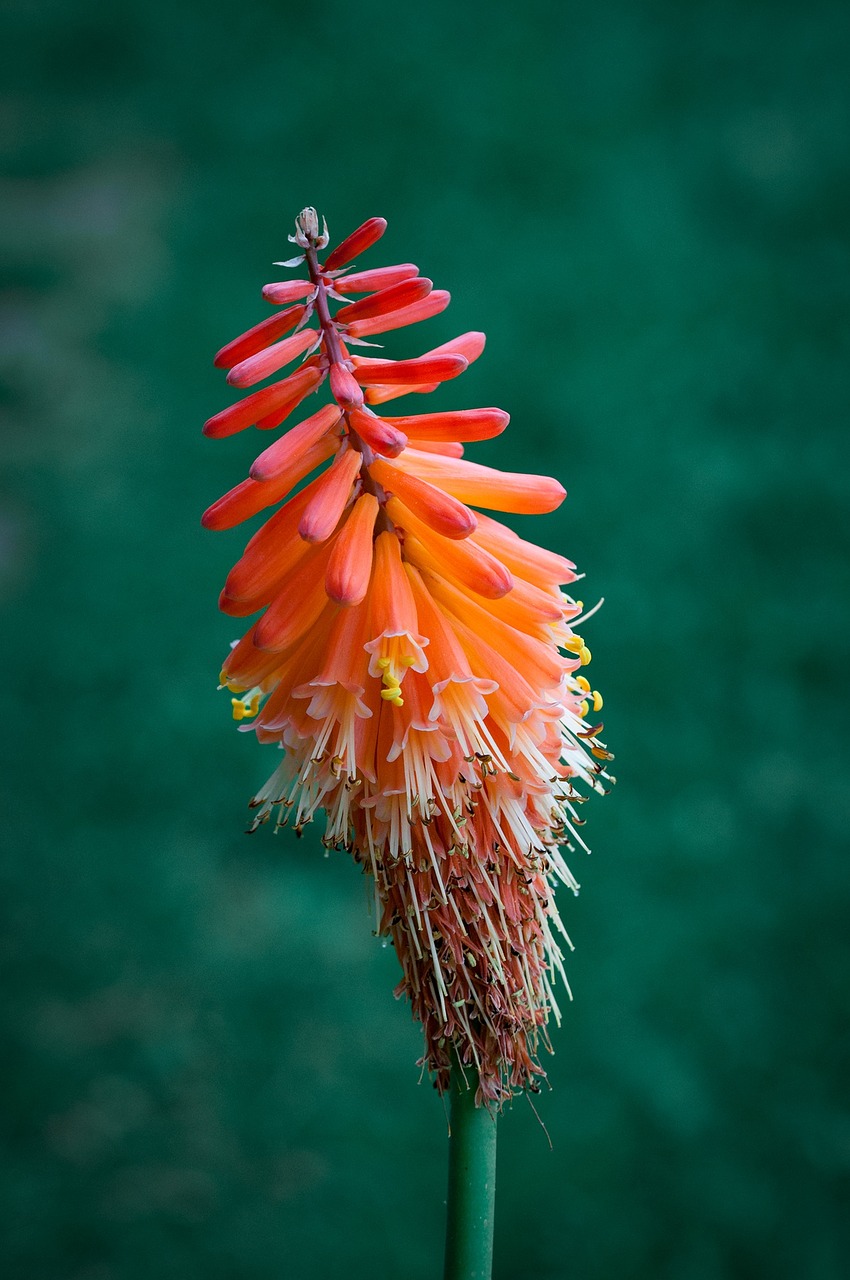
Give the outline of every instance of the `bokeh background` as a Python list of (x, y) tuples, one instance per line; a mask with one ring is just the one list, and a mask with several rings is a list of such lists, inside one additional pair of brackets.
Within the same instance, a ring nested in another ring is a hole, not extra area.
[(252, 738), (235, 733), (215, 678), (235, 624), (216, 613), (217, 590), (245, 535), (202, 533), (198, 513), (244, 474), (256, 448), (247, 437), (207, 443), (199, 425), (229, 400), (212, 352), (267, 312), (259, 296), (300, 207), (317, 204), (338, 238), (373, 213), (389, 218), (388, 234), (363, 264), (411, 260), (455, 297), (448, 313), (386, 341), (389, 355), (409, 355), (472, 327), (489, 332), (486, 356), (443, 394), (442, 405), (502, 404), (514, 415), (509, 434), (472, 452), (500, 466), (557, 473), (571, 494), (561, 510), (522, 529), (580, 562), (587, 598), (607, 597), (588, 633), (620, 785), (589, 814), (594, 857), (574, 860), (583, 894), (562, 904), (577, 949), (569, 964), (574, 990), (538, 1107), (553, 1147), (522, 1098), (501, 1121), (497, 1280), (839, 1278), (848, 1258), (848, 761), (843, 724), (848, 652), (848, 9), (841, 0), (478, 4), (264, 3), (7, 0), (0, 128), (5, 156), (0, 555), (4, 663), (2, 1048), (4, 1274), (17, 1280), (208, 1280), (386, 1276), (425, 1280), (441, 1270), (446, 1123), (439, 1098), (416, 1078), (420, 1033), (391, 995), (397, 961), (372, 935), (365, 882), (341, 854), (325, 857), (318, 838), (242, 834), (245, 802), (274, 763)]

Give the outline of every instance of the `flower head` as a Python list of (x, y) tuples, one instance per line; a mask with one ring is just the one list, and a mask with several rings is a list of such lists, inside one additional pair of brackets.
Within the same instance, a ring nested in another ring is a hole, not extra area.
[(299, 830), (323, 810), (326, 846), (347, 849), (373, 879), (379, 930), (394, 942), (403, 972), (397, 993), (406, 995), (425, 1032), (424, 1064), (445, 1089), (452, 1046), (479, 1074), (481, 1101), (498, 1105), (516, 1090), (536, 1085), (549, 1016), (560, 1017), (553, 986), (564, 975), (562, 947), (570, 945), (553, 899), (556, 881), (578, 888), (560, 850), (581, 845), (579, 807), (589, 790), (604, 791), (610, 755), (599, 737), (602, 700), (583, 673), (592, 656), (580, 632), (585, 606), (562, 589), (577, 580), (573, 562), (526, 541), (498, 520), (477, 510), (529, 514), (552, 511), (566, 494), (554, 478), (502, 472), (465, 460), (464, 444), (497, 436), (509, 417), (494, 407), (393, 416), (375, 407), (404, 394), (425, 394), (463, 372), (484, 350), (484, 334), (466, 333), (414, 359), (397, 361), (360, 354), (367, 338), (418, 322), (443, 311), (450, 298), (409, 264), (352, 271), (351, 261), (381, 238), (387, 223), (372, 217), (319, 262), (329, 237), (314, 208), (300, 213), (292, 240), (303, 252), (282, 266), (302, 268), (307, 277), (268, 284), (262, 294), (279, 310), (220, 350), (214, 361), (235, 388), (250, 389), (300, 359), (295, 371), (250, 393), (206, 422), (208, 436), (278, 428), (325, 383), (332, 400), (280, 434), (259, 454), (246, 479), (210, 506), (202, 521), (211, 529), (227, 528), (274, 507), (228, 576), (219, 603), (233, 617), (260, 615), (229, 653), (220, 675), (240, 728), (282, 748), (281, 762), (254, 798), (254, 829), (271, 819)]

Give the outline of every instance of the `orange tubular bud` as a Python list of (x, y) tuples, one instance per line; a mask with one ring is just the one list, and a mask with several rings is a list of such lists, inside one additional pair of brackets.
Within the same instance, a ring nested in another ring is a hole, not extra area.
[(298, 536), (298, 510), (303, 510), (305, 503), (300, 503), (297, 510), (291, 514), (289, 523), (293, 526), (290, 537), (284, 542), (278, 536), (270, 554), (257, 554), (249, 547), (227, 576), (223, 593), (232, 601), (260, 601), (264, 604), (270, 601), (303, 557), (309, 553), (310, 545)]
[(346, 295), (352, 293), (382, 290), (418, 275), (418, 267), (413, 264), (401, 264), (397, 265), (368, 270), (336, 279), (332, 284), (336, 293)]
[(444, 441), (434, 441), (410, 438), (409, 443), (411, 447), (422, 452), (428, 452), (455, 458), (460, 458), (464, 456), (464, 446), (460, 443)]
[(566, 497), (566, 492), (557, 480), (550, 477), (503, 472), (464, 460), (445, 459), (431, 454), (419, 454), (409, 448), (402, 456), (401, 463), (420, 478), (442, 486), (450, 493), (465, 502), (495, 510), (525, 514), (540, 514), (555, 510)]
[(379, 334), (403, 327), (429, 318), (442, 312), (449, 304), (451, 297), (450, 292), (443, 290), (433, 290), (427, 297), (411, 305), (385, 315), (358, 321), (353, 321), (347, 330), (351, 337), (361, 338)]
[(386, 418), (385, 420), (411, 436), (434, 441), (462, 441), (469, 442), (490, 439), (502, 433), (510, 420), (508, 413), (496, 408), (483, 408)]
[(323, 271), (330, 271), (343, 266), (361, 253), (365, 251), (380, 239), (386, 229), (387, 223), (385, 219), (378, 217), (372, 217), (365, 222), (339, 244), (326, 259), (323, 267)]
[(515, 585), (512, 575), (495, 557), (475, 546), (471, 539), (457, 540), (437, 537), (429, 530), (424, 537), (414, 536), (406, 537), (404, 543), (405, 557), (418, 567), (441, 574), (472, 590), (475, 594), (490, 599), (498, 599), (507, 595)]
[(415, 277), (394, 284), (356, 302), (347, 305), (337, 316), (337, 322), (345, 326), (355, 321), (383, 315), (413, 304), (426, 297), (432, 290), (433, 282), (426, 278)]
[[(298, 547), (299, 554), (306, 549), (298, 534), (298, 526), (302, 514), (322, 478), (318, 476), (301, 491), (287, 500), (251, 537), (240, 560), (236, 564), (226, 583), (226, 591), (234, 598), (250, 597), (257, 594), (277, 576), (275, 563), (283, 553), (282, 546), (292, 543)], [(270, 485), (262, 485), (265, 490)]]
[(358, 382), (350, 371), (335, 362), (330, 369), (330, 382), (332, 394), (339, 404), (346, 409), (358, 407), (363, 403), (363, 393)]
[(440, 383), (436, 383), (409, 386), (405, 385), (388, 386), (384, 385), (366, 388), (365, 399), (368, 404), (378, 404), (410, 394), (429, 394), (438, 389)]
[(475, 537), (477, 543), (486, 547), (522, 578), (547, 579), (556, 585), (573, 583), (576, 579), (576, 565), (566, 558), (522, 539), (513, 531), (491, 517), (478, 513), (478, 526)]
[(351, 494), (352, 486), (360, 469), (362, 455), (351, 447), (338, 454), (330, 468), (321, 476), (315, 492), (305, 510), (299, 525), (299, 534), (305, 541), (313, 543), (324, 542), (333, 532), (337, 525)]
[[(464, 334), (423, 354), (419, 359), (424, 360), (443, 355), (463, 356), (470, 363), (477, 359), (484, 349), (486, 338), (483, 333), (475, 331)], [(406, 394), (428, 394), (438, 387), (439, 382), (400, 386), (382, 385), (370, 387), (366, 394), (366, 401), (371, 404), (382, 403)], [(370, 363), (361, 357), (360, 363)], [(507, 423), (509, 415), (503, 415)]]
[(357, 359), (354, 377), (362, 385), (403, 384), (414, 385), (429, 382), (442, 382), (458, 376), (468, 367), (468, 361), (462, 356), (444, 355), (431, 358), (414, 359), (406, 361), (373, 361), (361, 358)]
[(281, 500), (311, 471), (334, 452), (334, 442), (329, 438), (318, 442), (295, 458), (268, 483), (262, 483), (250, 478), (245, 480), (215, 502), (204, 512), (201, 523), (206, 529), (218, 531), (231, 528)]
[(358, 604), (365, 598), (370, 580), (373, 557), (373, 531), (379, 508), (377, 500), (372, 494), (364, 493), (357, 500), (335, 542), (328, 564), (325, 580), (326, 593), (331, 600), (339, 605), (350, 606)]
[(330, 554), (330, 544), (326, 543), (312, 550), (299, 564), (288, 580), (287, 589), (278, 596), (258, 622), (255, 633), (255, 644), (261, 649), (277, 652), (287, 649), (301, 638), (316, 622), (328, 603), (324, 581), (326, 569)]
[(388, 457), (397, 457), (407, 445), (407, 437), (395, 427), (389, 425), (381, 418), (364, 408), (350, 410), (348, 416), (352, 428), (374, 451)]
[(396, 494), (409, 509), (431, 528), (449, 538), (465, 538), (476, 529), (476, 515), (462, 503), (428, 482), (401, 470), (395, 465), (378, 458), (370, 466), (370, 472), (387, 492)]
[(315, 287), (311, 281), (294, 280), (283, 282), (275, 282), (265, 285), (262, 290), (262, 295), (265, 300), (275, 305), (282, 305), (306, 297), (315, 292)]
[(220, 349), (214, 358), (213, 364), (216, 368), (229, 369), (235, 364), (263, 349), (294, 328), (304, 316), (306, 309), (303, 305), (297, 305), (270, 317), (253, 327)]
[(321, 382), (323, 374), (315, 368), (305, 368), (298, 370), (282, 381), (254, 393), (210, 418), (204, 425), (203, 432), (208, 438), (222, 438), (232, 435), (282, 410), (285, 417)]
[(422, 576), (434, 598), (462, 622), (487, 638), (496, 650), (524, 675), (546, 688), (551, 688), (559, 684), (566, 669), (566, 662), (555, 648), (540, 641), (521, 634), (508, 624), (496, 618), (483, 606), (472, 600), (460, 589), (446, 579), (426, 571)]
[(230, 652), (224, 662), (221, 675), (231, 689), (247, 690), (258, 684), (271, 673), (280, 662), (280, 655), (258, 650), (254, 643), (256, 622)]
[[(294, 463), (302, 452), (314, 446), (333, 429), (342, 417), (342, 412), (337, 405), (327, 405), (288, 431), (260, 454), (253, 464), (249, 473), (252, 479), (263, 482), (269, 482)], [(339, 444), (339, 436), (328, 439), (334, 448)]]
[(464, 356), (470, 364), (477, 360), (484, 350), (486, 343), (486, 335), (479, 331), (469, 331), (423, 354), (422, 359), (444, 354), (455, 354)]
[(439, 535), (396, 497), (391, 497), (386, 504), (387, 514), (402, 535), (405, 556), (411, 546), (413, 554), (409, 557), (420, 567), (450, 578), (470, 587), (477, 594), (489, 599), (498, 599), (513, 591), (519, 585), (505, 565), (496, 557), (477, 546), (477, 536), (462, 540), (452, 540)]
[(497, 617), (520, 630), (526, 630), (532, 633), (542, 625), (565, 621), (565, 603), (563, 599), (549, 593), (519, 578), (515, 578), (513, 590), (502, 598), (491, 597), (491, 606)]
[(305, 328), (297, 333), (240, 362), (231, 369), (226, 380), (232, 386), (242, 388), (253, 385), (278, 370), (304, 352), (320, 338), (313, 328)]

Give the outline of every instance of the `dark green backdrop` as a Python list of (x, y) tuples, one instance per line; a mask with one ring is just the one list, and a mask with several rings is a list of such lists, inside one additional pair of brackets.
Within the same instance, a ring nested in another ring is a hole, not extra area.
[(318, 839), (242, 835), (245, 800), (271, 770), (271, 754), (233, 731), (215, 676), (235, 626), (216, 612), (216, 595), (241, 536), (202, 533), (199, 511), (246, 472), (252, 440), (203, 441), (200, 423), (229, 400), (210, 359), (217, 346), (267, 313), (258, 294), (302, 204), (317, 204), (338, 237), (374, 213), (390, 220), (384, 243), (363, 264), (412, 259), (455, 299), (447, 314), (386, 342), (389, 355), (411, 354), (471, 327), (489, 332), (487, 353), (440, 403), (504, 405), (514, 416), (509, 434), (472, 454), (498, 465), (557, 473), (571, 493), (561, 511), (524, 528), (586, 569), (585, 598), (607, 597), (588, 633), (620, 786), (588, 813), (594, 857), (575, 861), (583, 895), (562, 905), (577, 950), (569, 965), (575, 991), (539, 1105), (554, 1151), (523, 1099), (502, 1122), (496, 1276), (501, 1279), (837, 1280), (846, 1264), (850, 1113), (847, 1089), (848, 762), (841, 727), (847, 668), (848, 24), (846, 3), (450, 3), (67, 3), (7, 4), (1, 130), (9, 269), (2, 304), (5, 373), (0, 500), (0, 586), (4, 610), (3, 945), (4, 1248), (13, 1280), (258, 1280), (437, 1276), (443, 1220), (445, 1121), (437, 1096), (417, 1082), (418, 1030), (392, 998), (396, 959), (371, 936), (364, 883), (341, 854), (325, 859)]

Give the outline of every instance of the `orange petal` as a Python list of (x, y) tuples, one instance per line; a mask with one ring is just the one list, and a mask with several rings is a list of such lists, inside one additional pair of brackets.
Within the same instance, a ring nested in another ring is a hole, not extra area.
[(351, 495), (352, 486), (361, 466), (362, 456), (358, 451), (347, 446), (337, 456), (331, 466), (321, 477), (299, 523), (299, 535), (307, 542), (316, 543), (325, 541), (333, 532)]
[(249, 478), (238, 485), (220, 498), (205, 511), (201, 520), (203, 527), (217, 531), (230, 528), (283, 499), (289, 491), (317, 466), (335, 451), (336, 444), (332, 437), (327, 437), (311, 447), (267, 483), (259, 482)]
[[(251, 467), (249, 475), (256, 481), (269, 482), (293, 464), (302, 452), (316, 444), (332, 431), (341, 418), (341, 411), (337, 405), (327, 405), (288, 431), (260, 454)], [(329, 436), (335, 448), (339, 442), (339, 436)]]
[(313, 328), (305, 328), (297, 333), (240, 362), (231, 369), (226, 379), (230, 385), (240, 388), (251, 386), (278, 370), (304, 352), (314, 343), (319, 340), (319, 334)]
[(378, 217), (373, 217), (363, 223), (334, 249), (325, 261), (322, 271), (330, 271), (342, 266), (369, 248), (380, 239), (386, 229), (387, 223), (385, 219)]
[(416, 633), (418, 625), (416, 608), (409, 582), (403, 568), (399, 541), (394, 532), (384, 531), (375, 540), (374, 553), (375, 559), (370, 597), (372, 602), (371, 626), (374, 634), (383, 634), (391, 636)]
[(297, 305), (267, 318), (221, 348), (214, 358), (214, 367), (226, 369), (263, 349), (295, 327), (302, 318), (306, 309), (303, 305)]
[(389, 286), (346, 306), (337, 313), (334, 323), (345, 327), (355, 321), (383, 315), (413, 304), (428, 296), (433, 287), (433, 281), (423, 277), (414, 277)]
[(443, 290), (433, 290), (427, 297), (413, 304), (386, 315), (353, 322), (347, 332), (353, 337), (365, 337), (386, 332), (424, 320), (442, 312), (449, 304), (451, 297), (450, 292)]
[[(338, 684), (352, 692), (364, 693), (368, 671), (368, 656), (365, 649), (369, 627), (368, 607), (355, 604), (353, 607), (337, 610), (318, 671), (310, 681), (310, 688), (315, 690), (316, 686)], [(298, 690), (297, 697), (310, 696), (309, 689), (306, 693)]]
[(349, 606), (357, 604), (365, 598), (369, 586), (373, 557), (373, 531), (379, 508), (378, 500), (371, 494), (365, 493), (358, 498), (335, 543), (328, 565), (325, 581), (325, 587), (328, 597), (337, 604)]
[(463, 501), (491, 509), (527, 514), (539, 514), (555, 510), (566, 496), (566, 492), (557, 480), (549, 477), (505, 472), (463, 460), (447, 459), (407, 449), (398, 462), (422, 479), (443, 486), (447, 491)]
[(406, 432), (409, 436), (436, 441), (478, 441), (492, 438), (504, 431), (510, 420), (508, 413), (496, 408), (483, 408), (386, 418), (388, 422)]
[(400, 431), (384, 422), (381, 418), (364, 408), (350, 410), (348, 417), (349, 422), (354, 431), (376, 452), (389, 457), (396, 457), (407, 446), (407, 437)]
[(438, 609), (419, 572), (414, 565), (406, 564), (405, 569), (413, 591), (419, 622), (429, 638), (429, 678), (433, 686), (451, 679), (460, 680), (468, 679), (472, 673), (466, 657), (450, 622), (445, 613)]
[(282, 305), (303, 298), (314, 292), (316, 287), (312, 281), (296, 280), (282, 282), (274, 282), (265, 285), (262, 290), (262, 295), (266, 301), (275, 305)]
[(336, 279), (333, 283), (334, 291), (344, 295), (359, 292), (368, 292), (385, 288), (418, 275), (418, 267), (408, 263), (367, 270)]
[(314, 367), (300, 369), (282, 381), (253, 393), (207, 420), (203, 429), (204, 434), (211, 438), (222, 438), (233, 434), (274, 413), (284, 412), (284, 416), (298, 405), (322, 380), (322, 373)]
[[(300, 712), (302, 706), (293, 703), (294, 689), (312, 675), (321, 659), (337, 610), (326, 600), (324, 609), (308, 632), (304, 633), (285, 652), (272, 655), (277, 661), (277, 669), (273, 674), (277, 684), (254, 723), (267, 730), (283, 729), (290, 723), (297, 706)], [(267, 740), (275, 740), (270, 736)]]
[(387, 361), (355, 358), (355, 378), (360, 385), (400, 384), (414, 385), (429, 382), (442, 382), (458, 376), (468, 367), (468, 362), (463, 356), (443, 355), (404, 361)]
[(451, 538), (464, 538), (474, 531), (476, 524), (476, 515), (455, 498), (429, 483), (401, 470), (395, 465), (377, 457), (370, 465), (369, 471), (388, 493), (396, 494), (408, 508), (431, 528)]

